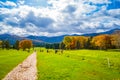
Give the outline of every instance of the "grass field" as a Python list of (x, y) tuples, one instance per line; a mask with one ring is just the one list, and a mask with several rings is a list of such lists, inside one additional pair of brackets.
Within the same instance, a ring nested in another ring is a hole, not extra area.
[[(50, 53), (46, 53), (46, 50), (43, 51), (45, 52), (39, 52), (38, 50), (38, 65), (37, 63), (38, 71), (38, 80), (120, 80), (120, 52), (113, 51), (111, 50), (107, 51), (91, 50), (69, 50), (64, 51), (64, 53), (59, 55), (60, 52), (57, 53), (59, 54), (54, 54), (54, 52), (52, 49)], [(108, 60), (109, 58), (110, 68), (108, 65)]]
[[(59, 51), (56, 55), (54, 51), (55, 50), (51, 50), (49, 51), (51, 52), (47, 53), (46, 49), (42, 48), (41, 49), (45, 51), (40, 53), (40, 48), (36, 48), (37, 52), (37, 60), (38, 76), (38, 80), (120, 80), (120, 52), (113, 50), (104, 51), (96, 50), (64, 50), (62, 55)], [(24, 52), (20, 50), (19, 51), (15, 50), (1, 50), (0, 48), (0, 80), (10, 71), (27, 57), (32, 51), (29, 53), (25, 51)], [(108, 58), (109, 60), (110, 67), (108, 64)]]
[(27, 53), (29, 52), (18, 50), (20, 51), (14, 50), (4, 50), (0, 49), (0, 80), (10, 71), (15, 67), (27, 57), (30, 53)]

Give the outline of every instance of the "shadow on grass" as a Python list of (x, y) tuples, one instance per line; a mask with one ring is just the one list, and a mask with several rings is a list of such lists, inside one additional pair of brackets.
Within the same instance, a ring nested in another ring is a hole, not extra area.
[(120, 49), (110, 49), (105, 51), (112, 52), (110, 51), (116, 52), (120, 52)]

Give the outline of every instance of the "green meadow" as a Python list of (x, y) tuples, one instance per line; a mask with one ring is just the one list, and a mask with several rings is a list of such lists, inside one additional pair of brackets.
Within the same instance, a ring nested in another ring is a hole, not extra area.
[[(119, 51), (111, 50), (106, 51), (98, 50), (64, 50), (62, 55), (62, 53), (58, 51), (57, 55), (56, 53), (55, 55), (55, 51), (51, 49), (49, 51), (51, 52), (47, 53), (47, 51), (45, 48), (41, 48), (42, 51), (43, 49), (43, 52), (41, 52), (40, 53), (40, 48), (36, 48), (37, 52), (37, 61), (38, 75), (38, 80), (120, 80), (120, 53)], [(1, 50), (0, 48), (0, 79), (1, 79), (10, 71), (16, 66), (23, 61), (26, 57), (32, 53), (32, 51), (29, 53), (25, 51), (19, 50), (20, 51), (14, 50)]]
[(20, 50), (19, 51), (15, 50), (10, 49), (12, 50), (5, 50), (7, 49), (4, 50), (0, 49), (0, 80), (9, 72), (20, 63), (28, 56), (30, 55), (30, 53)]
[[(65, 50), (62, 55), (59, 51), (56, 55), (52, 49), (50, 53), (43, 52), (39, 52), (38, 50), (38, 58), (37, 56), (38, 62), (37, 66), (38, 68), (38, 80), (119, 80), (120, 78), (120, 52), (113, 51), (111, 50), (107, 51), (91, 50)], [(109, 60), (109, 66), (108, 63), (108, 58)]]

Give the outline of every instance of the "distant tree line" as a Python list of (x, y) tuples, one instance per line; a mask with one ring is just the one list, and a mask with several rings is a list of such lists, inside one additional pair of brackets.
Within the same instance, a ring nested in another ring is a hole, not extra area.
[[(80, 36), (65, 36), (62, 42), (60, 43), (44, 43), (38, 44), (40, 48), (41, 47), (45, 47), (47, 49), (65, 49), (69, 50), (78, 49), (98, 49), (102, 50), (113, 49), (120, 49), (120, 38), (119, 36), (120, 34), (114, 34), (112, 35), (100, 35), (92, 37)], [(7, 49), (9, 50), (11, 48), (18, 50), (20, 49), (24, 50), (28, 49), (26, 50), (30, 50), (31, 47), (33, 47), (34, 49), (35, 45), (34, 46), (31, 40), (23, 40), (19, 41), (17, 40), (14, 45), (11, 46), (9, 41), (7, 40), (2, 40), (4, 41), (0, 41), (0, 47), (3, 49)]]
[(63, 42), (62, 40), (61, 46), (64, 46), (61, 48), (68, 49), (98, 49), (102, 50), (113, 49), (120, 49), (120, 39), (119, 34), (115, 34), (111, 35), (100, 35), (93, 37), (78, 36), (68, 36), (64, 37)]
[(7, 50), (12, 49), (16, 49), (17, 50), (21, 49), (25, 50), (28, 49), (28, 51), (31, 47), (35, 48), (33, 47), (45, 47), (47, 49), (59, 49), (59, 47), (60, 43), (41, 43), (37, 45), (33, 45), (32, 41), (30, 40), (20, 40), (22, 41), (17, 40), (13, 45), (10, 45), (10, 42), (7, 40), (2, 40), (4, 41), (0, 41), (0, 48), (5, 49), (9, 49)]
[(7, 40), (2, 40), (4, 41), (0, 41), (0, 47), (3, 49), (8, 49), (9, 50), (11, 46), (10, 45), (9, 41)]
[(30, 50), (31, 47), (33, 47), (32, 41), (30, 40), (20, 40), (22, 41), (17, 40), (14, 45), (10, 45), (10, 42), (7, 40), (4, 40), (0, 41), (0, 47), (3, 49), (8, 49), (6, 50), (12, 49), (16, 49), (17, 50), (21, 49), (26, 50), (26, 49)]
[(59, 44), (61, 43), (44, 43), (44, 47), (47, 49), (59, 49)]

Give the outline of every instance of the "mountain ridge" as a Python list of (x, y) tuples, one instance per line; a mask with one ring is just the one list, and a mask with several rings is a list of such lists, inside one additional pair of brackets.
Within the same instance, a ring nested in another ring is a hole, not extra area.
[(44, 42), (45, 43), (57, 43), (61, 42), (64, 38), (66, 36), (95, 36), (103, 34), (113, 34), (116, 30), (119, 31), (120, 31), (120, 29), (118, 28), (114, 29), (104, 32), (96, 33), (94, 33), (80, 35), (75, 34), (71, 35), (67, 35), (55, 36), (51, 37), (43, 36), (32, 36), (32, 35), (25, 37), (18, 36), (16, 35), (4, 34), (0, 34), (0, 40), (9, 40), (10, 42), (10, 44), (14, 44), (16, 40), (19, 40), (28, 39), (32, 40), (34, 44), (40, 44)]

